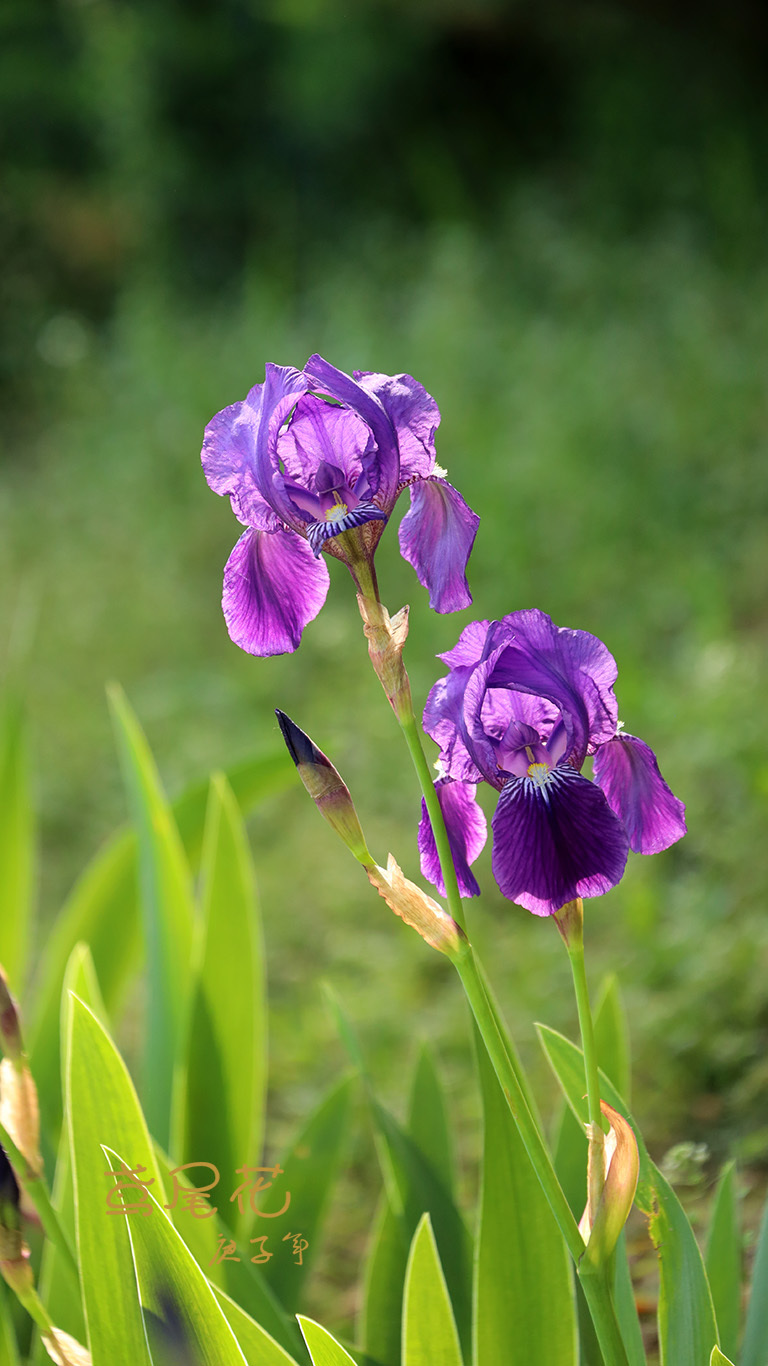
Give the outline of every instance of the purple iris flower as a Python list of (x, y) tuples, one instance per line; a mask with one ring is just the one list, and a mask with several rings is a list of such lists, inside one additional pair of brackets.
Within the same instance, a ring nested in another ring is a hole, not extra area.
[[(665, 849), (685, 834), (684, 807), (662, 778), (654, 753), (643, 741), (621, 730), (613, 687), (617, 674), (616, 662), (602, 642), (587, 632), (557, 627), (543, 611), (525, 609), (498, 621), (470, 623), (452, 651), (440, 656), (451, 669), (431, 690), (424, 714), (425, 729), (441, 745), (441, 777), (436, 785), (456, 861), (462, 896), (480, 891), (469, 866), (485, 844), (485, 820), (475, 799), (475, 783), (484, 779), (500, 792), (493, 820), (493, 874), (503, 894), (538, 915), (551, 915), (574, 898), (601, 895), (621, 880), (630, 848), (645, 855)], [(442, 880), (432, 830), (423, 804), (419, 836), (422, 873), (442, 891)], [(589, 754), (594, 756), (592, 781), (579, 772)]]
[(206, 427), (202, 458), (206, 480), (216, 493), (229, 495), (235, 515), (247, 529), (237, 542), (224, 571), (223, 609), (231, 639), (248, 652), (263, 656), (295, 651), (305, 626), (318, 615), (327, 595), (329, 576), (321, 551), (346, 562), (359, 588), (361, 571), (367, 583), (373, 582), (373, 553), (400, 493), (408, 486), (412, 503), (399, 528), (400, 549), (430, 593), (430, 606), (439, 612), (456, 611), (472, 603), (464, 574), (479, 520), (435, 464), (434, 436), (441, 416), (434, 400), (411, 376), (357, 372), (351, 377), (316, 355), (301, 370), (267, 364), (265, 383), (253, 386), (246, 399), (221, 410)]

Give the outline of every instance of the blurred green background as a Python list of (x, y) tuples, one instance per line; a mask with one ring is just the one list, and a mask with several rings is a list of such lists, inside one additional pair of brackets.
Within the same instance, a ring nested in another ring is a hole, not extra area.
[[(535, 605), (604, 639), (618, 659), (621, 718), (656, 749), (671, 786), (688, 803), (688, 839), (654, 860), (633, 856), (622, 886), (587, 907), (591, 977), (616, 970), (626, 991), (636, 1051), (636, 1110), (656, 1154), (680, 1139), (707, 1143), (718, 1158), (731, 1149), (756, 1168), (768, 1161), (768, 931), (765, 842), (768, 767), (765, 712), (768, 444), (768, 158), (767, 19), (758, 5), (484, 0), (281, 0), (220, 3), (6, 0), (0, 20), (2, 483), (0, 487), (0, 665), (26, 698), (35, 747), (42, 848), (38, 922), (43, 936), (81, 865), (126, 813), (103, 694), (106, 680), (119, 678), (142, 720), (171, 792), (207, 771), (279, 744), (272, 708), (283, 707), (331, 755), (351, 786), (373, 850), (416, 874), (417, 789), (398, 732), (367, 661), (349, 575), (332, 561), (330, 601), (293, 657), (254, 661), (229, 643), (219, 608), (221, 572), (238, 529), (227, 503), (208, 492), (198, 464), (204, 422), (262, 378), (265, 360), (300, 366), (315, 349), (342, 367), (414, 373), (442, 408), (437, 456), (483, 521), (469, 570), (478, 617)], [(358, 1024), (383, 1093), (402, 1097), (402, 1070), (420, 1036), (435, 1038), (471, 1148), (476, 1101), (467, 1089), (467, 1023), (452, 972), (386, 913), (297, 785), (264, 807), (252, 824), (272, 978), (273, 1126), (291, 1125), (344, 1063), (318, 984), (327, 975)], [(544, 1094), (531, 1020), (575, 1031), (566, 959), (554, 929), (499, 897), (486, 851), (479, 866), (484, 900), (470, 907), (470, 928)], [(451, 646), (473, 612), (437, 618), (397, 549), (394, 527), (377, 552), (384, 602), (412, 607), (408, 663), (418, 706), (442, 667), (433, 655)]]

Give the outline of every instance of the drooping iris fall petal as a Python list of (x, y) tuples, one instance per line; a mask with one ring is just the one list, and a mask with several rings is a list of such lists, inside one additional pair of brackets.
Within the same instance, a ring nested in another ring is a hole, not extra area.
[[(475, 800), (476, 786), (471, 783), (438, 780), (435, 785), (445, 823), (461, 896), (468, 897), (480, 895), (480, 888), (470, 866), (480, 854), (486, 842), (487, 830), (485, 815)], [(422, 874), (445, 896), (445, 887), (431, 824), (425, 803), (422, 798), (422, 816), (419, 827), (418, 842)]]
[(410, 485), (411, 506), (400, 525), (399, 540), (402, 555), (413, 567), (422, 585), (428, 589), (430, 607), (442, 614), (460, 610), (470, 605), (472, 600), (466, 580), (466, 567), (480, 520), (456, 490), (442, 479), (427, 478)]
[(225, 567), (222, 606), (229, 633), (234, 643), (251, 654), (267, 656), (293, 651), (297, 648), (304, 627), (317, 616), (325, 601), (329, 584), (328, 570), (324, 561), (314, 557), (308, 543), (292, 531), (268, 532), (250, 529), (242, 535), (236, 544)]
[(666, 849), (685, 834), (684, 804), (673, 794), (660, 772), (656, 756), (647, 744), (639, 738), (623, 732), (597, 749), (594, 760), (594, 778), (603, 791), (610, 806), (627, 828), (631, 850), (644, 854), (652, 854)]
[(493, 840), (492, 869), (502, 894), (538, 915), (549, 916), (578, 896), (585, 897), (603, 894), (620, 881), (626, 864), (628, 849), (627, 835), (619, 819), (614, 815), (598, 786), (571, 769), (554, 768), (541, 783), (527, 777), (510, 779), (504, 786), (492, 822)]

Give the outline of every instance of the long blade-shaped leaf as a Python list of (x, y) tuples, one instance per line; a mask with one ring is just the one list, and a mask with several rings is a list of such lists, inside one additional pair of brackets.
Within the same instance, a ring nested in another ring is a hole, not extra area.
[(120, 1361), (130, 1361), (132, 1366), (149, 1366), (150, 1361), (136, 1289), (127, 1218), (123, 1212), (109, 1213), (107, 1201), (115, 1196), (101, 1144), (113, 1144), (125, 1153), (133, 1171), (143, 1168), (137, 1179), (152, 1180), (161, 1188), (150, 1139), (130, 1077), (111, 1040), (90, 1010), (74, 994), (69, 996), (67, 1037), (67, 1111), (75, 1197), (77, 1237), (85, 1314), (94, 1366), (113, 1366)]
[(291, 1356), (252, 1318), (232, 1299), (218, 1287), (212, 1286), (219, 1305), (236, 1337), (243, 1352), (251, 1366), (297, 1366), (295, 1358)]
[(353, 1359), (328, 1331), (309, 1318), (299, 1315), (298, 1320), (313, 1362), (313, 1366), (355, 1366)]
[(0, 1363), (4, 1366), (20, 1366), (20, 1360), (16, 1338), (10, 1313), (10, 1306), (8, 1301), (9, 1293), (4, 1285), (0, 1285)]
[[(386, 1366), (401, 1366), (401, 1317), (402, 1295), (410, 1247), (403, 1224), (394, 1212), (388, 1194), (384, 1189), (379, 1205), (367, 1256), (363, 1300), (360, 1323), (360, 1336), (364, 1346)], [(430, 1160), (449, 1191), (453, 1191), (453, 1152), (443, 1092), (430, 1049), (424, 1044), (420, 1050), (412, 1080), (409, 1107), (408, 1133), (425, 1158)]]
[(739, 1337), (741, 1293), (741, 1252), (736, 1203), (734, 1163), (730, 1162), (723, 1168), (717, 1189), (710, 1224), (705, 1261), (723, 1351), (732, 1357), (736, 1355)]
[(14, 699), (9, 699), (0, 710), (0, 871), (0, 960), (13, 987), (18, 991), (24, 984), (30, 926), (32, 917), (35, 849), (35, 826), (31, 796), (25, 725), (20, 704)]
[(454, 1192), (454, 1168), (453, 1147), (444, 1094), (431, 1049), (424, 1043), (420, 1049), (412, 1081), (409, 1106), (408, 1131), (413, 1140), (433, 1166), (449, 1191)]
[(630, 1104), (631, 1069), (629, 1032), (627, 1019), (616, 975), (610, 974), (602, 984), (595, 1010), (594, 1023), (595, 1044), (600, 1068), (610, 1078), (619, 1094)]
[[(187, 1366), (247, 1366), (245, 1358), (212, 1289), (180, 1235), (152, 1193), (148, 1191), (151, 1209), (147, 1217), (133, 1217), (128, 1225), (137, 1283), (153, 1360), (164, 1366), (181, 1359)], [(104, 1150), (114, 1171), (119, 1172), (126, 1164), (125, 1159), (106, 1145)]]
[(352, 1060), (361, 1072), (366, 1085), (371, 1116), (373, 1121), (382, 1172), (393, 1212), (401, 1221), (404, 1234), (409, 1245), (423, 1213), (430, 1214), (463, 1349), (468, 1357), (471, 1343), (471, 1285), (472, 1239), (452, 1198), (437, 1170), (402, 1126), (375, 1098), (357, 1039), (340, 1003), (329, 988), (327, 993), (338, 1024), (340, 1034)]
[(702, 1258), (689, 1222), (676, 1195), (658, 1169), (654, 1169), (654, 1184), (657, 1208), (649, 1220), (649, 1230), (658, 1254), (660, 1266), (660, 1290), (658, 1314), (661, 1366), (701, 1366), (718, 1337), (717, 1328), (711, 1295)]
[(766, 1201), (762, 1219), (753, 1269), (751, 1290), (741, 1356), (741, 1366), (763, 1366), (768, 1358), (768, 1201)]
[(401, 1348), (401, 1315), (402, 1293), (409, 1249), (403, 1221), (394, 1211), (388, 1193), (384, 1190), (378, 1208), (366, 1262), (363, 1303), (359, 1333), (364, 1349), (377, 1357), (384, 1366), (400, 1366)]
[[(336, 1179), (347, 1135), (347, 1117), (355, 1078), (349, 1077), (333, 1087), (316, 1108), (280, 1160), (290, 1194), (290, 1206), (280, 1226), (283, 1238), (288, 1237), (288, 1229), (308, 1244), (299, 1263), (293, 1258), (275, 1257), (264, 1266), (265, 1277), (282, 1304), (289, 1310), (297, 1308), (301, 1301), (301, 1292), (316, 1253), (321, 1234), (323, 1216)], [(267, 1229), (259, 1225), (259, 1234)]]
[(578, 1361), (572, 1281), (566, 1248), (527, 1155), (480, 1036), (476, 1035), (477, 1064), (482, 1088), (484, 1120), (483, 1168), (474, 1280), (474, 1366), (507, 1366), (515, 1353), (542, 1366), (567, 1366)]
[(402, 1366), (463, 1366), (455, 1321), (429, 1217), (426, 1213), (419, 1224), (411, 1246), (405, 1281), (402, 1325), (403, 1341)]
[[(40, 1291), (49, 1314), (55, 1325), (83, 1343), (86, 1336), (84, 1315), (80, 1293), (73, 1294), (72, 1280), (57, 1245), (47, 1239), (43, 1246), (40, 1279)], [(67, 967), (62, 998), (62, 1037), (66, 1039), (66, 1027), (70, 992), (74, 993), (99, 1019), (104, 1020), (104, 1008), (89, 949), (84, 943), (74, 948)], [(60, 1223), (75, 1246), (75, 1229), (74, 1193), (68, 1132), (64, 1127), (60, 1134), (52, 1198)], [(50, 1361), (41, 1339), (37, 1340), (32, 1359), (37, 1364)], [(66, 1088), (66, 1059), (62, 1056), (63, 1084)]]
[[(204, 934), (202, 959), (193, 997), (185, 1085), (182, 1150), (188, 1162), (203, 1157), (229, 1178), (240, 1167), (257, 1165), (261, 1151), (267, 1068), (266, 979), (263, 948), (252, 864), (240, 813), (227, 781), (222, 776), (212, 779), (202, 866)], [(236, 1231), (242, 1223), (237, 1203), (229, 1203), (222, 1209), (222, 1217)]]
[(144, 1100), (149, 1128), (161, 1145), (168, 1148), (170, 1134), (171, 1102), (174, 1093), (175, 1075), (185, 1035), (189, 989), (188, 968), (192, 947), (194, 916), (190, 873), (183, 847), (145, 737), (121, 690), (115, 687), (109, 691), (130, 807), (138, 834), (140, 881), (147, 965), (148, 989), (146, 1036), (144, 1043)]
[[(80, 940), (89, 943), (106, 1005), (113, 1019), (117, 1014), (139, 959), (141, 948), (141, 926), (138, 911), (137, 840), (132, 830), (121, 830), (99, 850), (73, 888), (47, 940), (39, 970), (39, 985), (35, 994), (36, 1010), (29, 1038), (32, 1070), (39, 1087), (44, 1131), (55, 1136), (60, 1122), (61, 1100), (59, 1085), (59, 1006), (64, 973), (71, 951)], [(264, 798), (294, 782), (295, 769), (283, 745), (280, 751), (251, 759), (228, 769), (226, 775), (238, 802), (246, 813)], [(208, 792), (208, 782), (192, 785), (173, 804), (172, 811), (193, 872), (199, 864)]]

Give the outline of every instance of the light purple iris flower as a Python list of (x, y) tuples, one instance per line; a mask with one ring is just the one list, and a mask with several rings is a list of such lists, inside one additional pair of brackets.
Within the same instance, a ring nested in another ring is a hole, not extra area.
[[(476, 783), (484, 779), (500, 792), (493, 820), (493, 874), (503, 894), (539, 916), (551, 915), (574, 898), (601, 895), (621, 880), (630, 848), (645, 855), (665, 849), (685, 834), (684, 807), (662, 778), (654, 753), (643, 741), (621, 730), (613, 687), (617, 674), (616, 662), (602, 642), (587, 632), (557, 627), (544, 612), (525, 609), (497, 621), (471, 623), (463, 632), (454, 649), (440, 656), (451, 669), (431, 690), (424, 714), (425, 729), (441, 745), (441, 778), (436, 785), (457, 865), (461, 894), (469, 897), (480, 890), (469, 867), (485, 844), (485, 820), (475, 800)], [(419, 836), (422, 873), (443, 891), (433, 832), (423, 804)], [(593, 781), (580, 774), (587, 755), (594, 755)]]
[(224, 572), (223, 610), (231, 638), (247, 652), (263, 656), (295, 651), (305, 625), (316, 617), (326, 598), (330, 578), (321, 551), (346, 562), (356, 582), (362, 565), (372, 577), (374, 551), (399, 495), (408, 486), (412, 503), (399, 528), (400, 549), (430, 593), (430, 606), (439, 612), (456, 611), (472, 603), (464, 574), (479, 520), (435, 464), (434, 436), (441, 416), (434, 400), (411, 376), (356, 372), (352, 378), (315, 354), (303, 370), (267, 364), (265, 383), (253, 386), (246, 399), (221, 410), (206, 427), (202, 458), (206, 480), (216, 493), (229, 495), (235, 515), (246, 528), (231, 554)]

